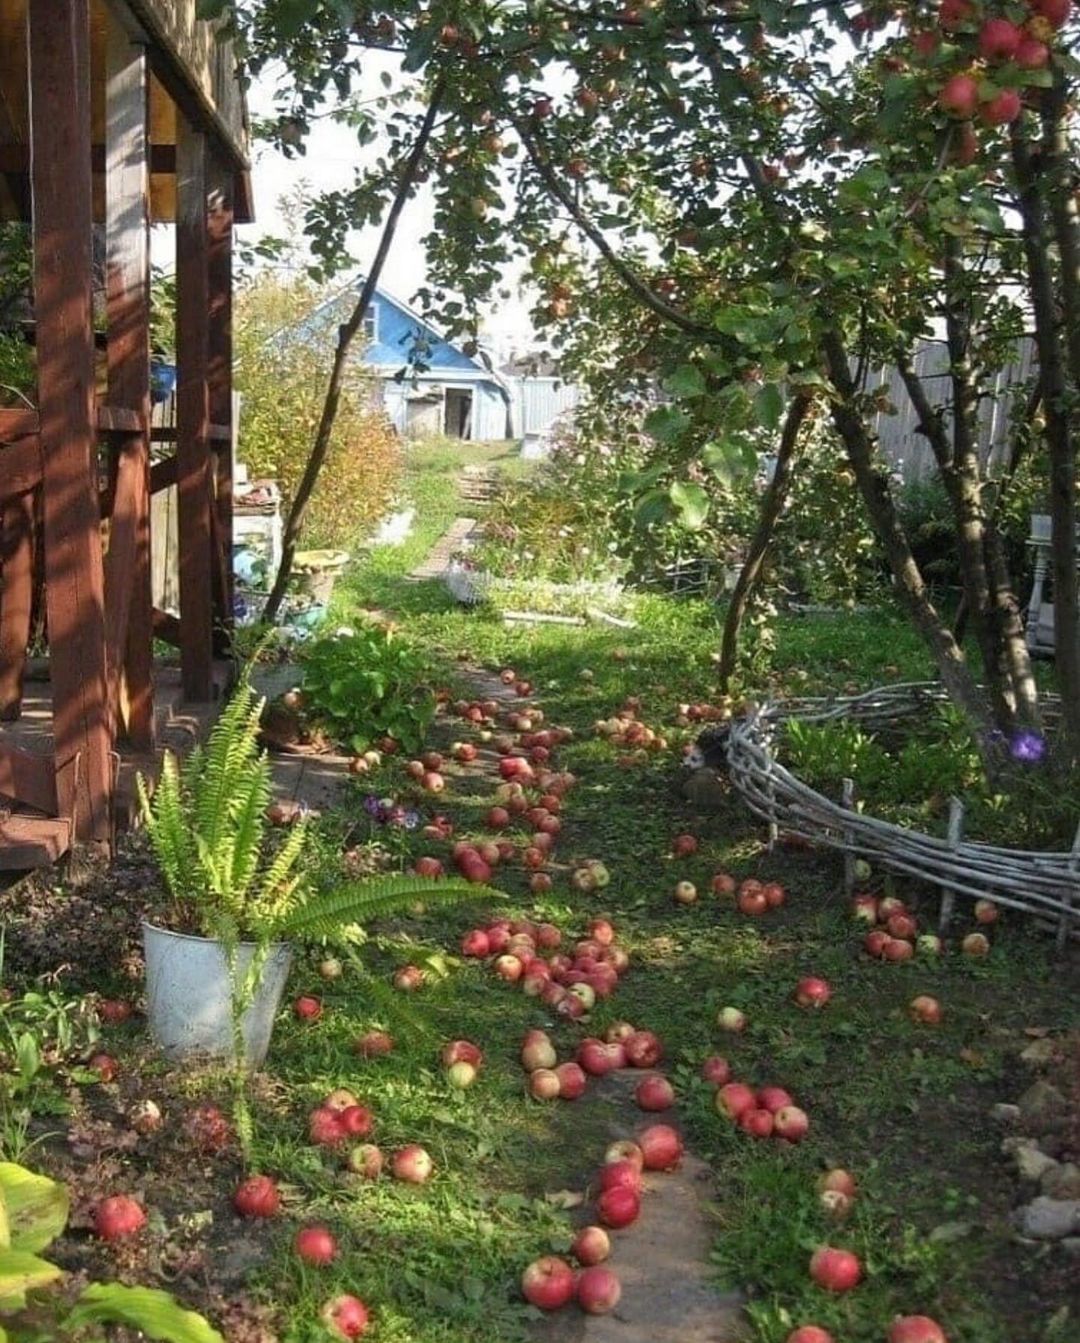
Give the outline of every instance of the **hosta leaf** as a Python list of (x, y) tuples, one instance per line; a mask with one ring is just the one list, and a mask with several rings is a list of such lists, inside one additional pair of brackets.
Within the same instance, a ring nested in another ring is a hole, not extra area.
[(0, 1251), (0, 1311), (8, 1312), (22, 1308), (26, 1293), (54, 1282), (62, 1276), (62, 1269), (33, 1254), (23, 1251), (8, 1249)]
[(225, 1343), (223, 1336), (200, 1315), (183, 1307), (166, 1292), (158, 1289), (125, 1286), (117, 1283), (99, 1283), (91, 1285), (83, 1292), (68, 1318), (69, 1325), (76, 1328), (95, 1323), (110, 1322), (126, 1324), (163, 1343)]
[(5, 1207), (11, 1245), (15, 1250), (33, 1253), (44, 1249), (61, 1234), (66, 1224), (69, 1210), (69, 1194), (65, 1185), (29, 1171), (16, 1163), (0, 1162), (0, 1193)]

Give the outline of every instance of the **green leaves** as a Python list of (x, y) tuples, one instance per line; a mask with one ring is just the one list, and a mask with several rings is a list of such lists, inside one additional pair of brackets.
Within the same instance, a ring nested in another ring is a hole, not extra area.
[(672, 443), (682, 435), (691, 423), (691, 417), (687, 411), (674, 406), (661, 406), (649, 413), (645, 420), (644, 427), (647, 433), (658, 441), (664, 443)]
[(675, 509), (677, 521), (686, 529), (692, 531), (698, 530), (703, 526), (708, 515), (710, 504), (706, 492), (699, 484), (692, 482), (673, 482), (668, 493), (671, 503)]
[(693, 399), (704, 395), (707, 389), (705, 378), (699, 369), (690, 364), (682, 364), (664, 380), (663, 385), (665, 390), (678, 399)]
[(69, 1213), (69, 1196), (66, 1186), (43, 1176), (37, 1175), (16, 1163), (2, 1162), (0, 1166), (0, 1216), (4, 1220), (0, 1230), (0, 1247), (35, 1253), (44, 1249), (63, 1231)]
[(774, 383), (767, 383), (762, 386), (754, 397), (754, 413), (759, 423), (768, 430), (774, 430), (778, 427), (784, 406), (784, 399), (780, 388)]
[(33, 1254), (8, 1248), (0, 1251), (0, 1313), (8, 1314), (23, 1309), (27, 1292), (52, 1284), (62, 1276), (62, 1270)]
[(79, 1328), (102, 1323), (125, 1324), (162, 1343), (224, 1343), (223, 1336), (202, 1316), (183, 1307), (166, 1292), (158, 1289), (126, 1286), (118, 1283), (97, 1283), (87, 1287), (70, 1313), (67, 1322), (70, 1327)]

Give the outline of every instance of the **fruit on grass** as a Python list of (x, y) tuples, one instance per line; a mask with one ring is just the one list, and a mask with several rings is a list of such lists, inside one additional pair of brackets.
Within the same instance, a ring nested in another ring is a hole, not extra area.
[(587, 1077), (581, 1066), (574, 1062), (567, 1062), (557, 1066), (554, 1071), (559, 1084), (559, 1095), (562, 1100), (577, 1100), (585, 1091), (587, 1084)]
[(637, 1141), (641, 1149), (645, 1169), (662, 1171), (672, 1169), (679, 1164), (683, 1153), (683, 1145), (679, 1134), (670, 1125), (656, 1124), (638, 1134)]
[(543, 1100), (551, 1100), (557, 1098), (560, 1093), (560, 1080), (556, 1072), (549, 1068), (538, 1068), (530, 1074), (529, 1083), (529, 1092), (534, 1099)]
[(747, 1018), (741, 1010), (728, 1005), (720, 1010), (717, 1017), (717, 1023), (722, 1029), (736, 1033), (742, 1032), (747, 1024)]
[(269, 1218), (275, 1216), (280, 1207), (280, 1196), (275, 1182), (271, 1177), (264, 1175), (253, 1175), (244, 1180), (234, 1192), (233, 1201), (234, 1208), (241, 1216), (249, 1218)]
[(832, 1168), (820, 1177), (818, 1186), (821, 1191), (837, 1191), (852, 1199), (857, 1195), (857, 1185), (853, 1176), (843, 1168)]
[(851, 1212), (853, 1205), (853, 1200), (843, 1192), (833, 1189), (826, 1189), (819, 1194), (819, 1201), (822, 1209), (827, 1216), (837, 1221), (843, 1220)]
[(353, 1046), (354, 1052), (364, 1058), (380, 1057), (393, 1051), (393, 1039), (386, 1031), (374, 1030), (368, 1032), (357, 1038)]
[(763, 915), (768, 909), (768, 901), (763, 888), (755, 883), (754, 887), (741, 889), (737, 898), (737, 906), (740, 912), (750, 917), (757, 917)]
[(939, 1324), (931, 1318), (923, 1315), (896, 1317), (890, 1326), (887, 1338), (889, 1343), (948, 1343), (947, 1337)]
[(577, 1233), (569, 1251), (580, 1265), (587, 1267), (601, 1263), (609, 1257), (611, 1249), (610, 1239), (603, 1227), (592, 1225), (583, 1228)]
[(641, 1147), (631, 1140), (615, 1140), (605, 1150), (604, 1159), (605, 1163), (612, 1163), (625, 1160), (631, 1162), (640, 1172), (644, 1167), (644, 1157)]
[(340, 1112), (324, 1105), (315, 1108), (309, 1115), (309, 1139), (313, 1144), (321, 1146), (336, 1146), (345, 1140), (346, 1133), (341, 1121)]
[(409, 1144), (395, 1153), (392, 1162), (392, 1172), (395, 1178), (408, 1183), (421, 1184), (427, 1181), (433, 1173), (434, 1166), (431, 1157), (420, 1144)]
[(623, 1187), (616, 1187), (604, 1191), (597, 1200), (596, 1207), (598, 1218), (604, 1225), (613, 1229), (620, 1229), (634, 1223), (640, 1214), (640, 1198), (633, 1190)]
[(557, 1054), (554, 1046), (549, 1038), (544, 1034), (537, 1038), (529, 1039), (523, 1044), (521, 1052), (521, 1062), (526, 1071), (533, 1073), (539, 1070), (547, 1070), (554, 1069), (557, 1063)]
[(1000, 913), (998, 906), (992, 901), (988, 899), (981, 899), (976, 901), (974, 908), (974, 915), (977, 922), (984, 925), (993, 923), (998, 920)]
[(852, 916), (858, 921), (870, 924), (876, 924), (878, 917), (878, 899), (871, 894), (859, 894), (854, 897), (852, 904)]
[(331, 980), (335, 980), (340, 978), (343, 972), (342, 962), (337, 957), (326, 957), (319, 963), (319, 973), (324, 979)]
[(139, 1203), (127, 1195), (114, 1195), (105, 1199), (94, 1208), (93, 1219), (95, 1232), (102, 1240), (111, 1241), (122, 1239), (135, 1234), (145, 1225), (147, 1220), (145, 1212)]
[(617, 1066), (618, 1058), (615, 1052), (616, 1048), (594, 1038), (589, 1038), (580, 1044), (576, 1053), (576, 1061), (589, 1076), (604, 1076)]
[(698, 847), (698, 841), (692, 834), (684, 833), (676, 836), (672, 845), (672, 851), (675, 857), (686, 857), (695, 853)]
[(894, 963), (900, 963), (911, 959), (914, 954), (914, 948), (912, 943), (906, 940), (891, 937), (887, 937), (882, 950), (882, 956), (884, 960)]
[(393, 986), (400, 991), (409, 992), (418, 990), (423, 985), (425, 978), (423, 970), (414, 965), (406, 965), (398, 969), (393, 976)]
[(605, 1032), (605, 1040), (610, 1043), (626, 1043), (630, 1037), (637, 1033), (635, 1027), (628, 1022), (618, 1021), (609, 1026)]
[(330, 1263), (336, 1258), (338, 1251), (337, 1243), (329, 1229), (322, 1225), (317, 1224), (300, 1228), (294, 1239), (294, 1248), (298, 1256), (307, 1263), (316, 1266), (323, 1266)]
[(821, 1327), (814, 1325), (801, 1325), (788, 1335), (785, 1343), (835, 1343), (834, 1336)]
[(184, 1132), (196, 1149), (205, 1154), (214, 1154), (223, 1150), (230, 1143), (232, 1136), (231, 1125), (224, 1115), (216, 1106), (205, 1104), (199, 1106), (188, 1114), (184, 1122)]
[(888, 920), (886, 926), (888, 932), (892, 937), (911, 940), (916, 936), (917, 926), (915, 919), (910, 914), (894, 914)]
[(338, 1121), (344, 1134), (350, 1137), (365, 1137), (371, 1132), (374, 1122), (374, 1117), (372, 1113), (365, 1105), (355, 1104), (344, 1107), (338, 1114)]
[(717, 1055), (712, 1055), (702, 1063), (701, 1074), (703, 1079), (712, 1084), (719, 1086), (723, 1085), (730, 1079), (730, 1066), (724, 1057)]
[(698, 898), (698, 893), (694, 884), (686, 880), (682, 880), (677, 883), (673, 892), (673, 897), (677, 903), (687, 905), (695, 903)]
[(472, 929), (461, 938), (460, 949), (463, 956), (474, 958), (484, 958), (490, 953), (490, 943), (487, 933), (481, 929)]
[(711, 888), (714, 894), (723, 897), (733, 895), (736, 890), (735, 878), (728, 873), (722, 871), (715, 873), (711, 880)]
[(551, 1311), (559, 1309), (568, 1303), (573, 1296), (576, 1284), (576, 1276), (571, 1266), (558, 1256), (548, 1255), (531, 1262), (522, 1273), (521, 1282), (522, 1294), (530, 1304), (542, 1310)]
[(348, 1169), (366, 1179), (376, 1179), (381, 1174), (384, 1164), (384, 1157), (380, 1148), (373, 1143), (365, 1143), (355, 1146), (350, 1150), (347, 1160)]
[(795, 1001), (801, 1008), (820, 1008), (827, 1004), (832, 995), (832, 990), (827, 981), (818, 977), (808, 976), (800, 980), (796, 986), (794, 995)]
[(316, 997), (309, 995), (301, 995), (293, 1002), (294, 1013), (299, 1020), (308, 1021), (314, 1021), (320, 1018), (323, 1010), (321, 1001)]
[(750, 1107), (742, 1112), (738, 1118), (739, 1127), (752, 1136), (758, 1138), (770, 1137), (774, 1129), (774, 1117), (769, 1111), (755, 1107)]
[(655, 1075), (644, 1079), (635, 1090), (635, 1101), (641, 1109), (647, 1111), (660, 1111), (670, 1108), (675, 1102), (675, 1092), (670, 1082), (664, 1077)]
[(793, 1105), (788, 1105), (774, 1114), (774, 1127), (776, 1135), (787, 1142), (794, 1143), (801, 1141), (808, 1131), (810, 1126), (808, 1117), (802, 1109)]
[(521, 978), (524, 972), (524, 964), (518, 956), (508, 953), (504, 953), (495, 960), (493, 967), (496, 973), (500, 978), (509, 983), (515, 983)]
[(756, 1095), (756, 1104), (761, 1108), (765, 1109), (774, 1114), (785, 1107), (794, 1104), (793, 1099), (785, 1089), (777, 1086), (767, 1086), (759, 1089)]
[(110, 999), (101, 999), (97, 1004), (96, 1010), (99, 1018), (103, 1023), (110, 1025), (121, 1024), (131, 1016), (131, 1005), (124, 1000)]
[(348, 1340), (359, 1338), (366, 1332), (370, 1318), (367, 1306), (358, 1298), (349, 1294), (339, 1294), (326, 1302), (320, 1312), (320, 1317), (327, 1330), (333, 1335)]
[(639, 1030), (633, 1032), (624, 1042), (627, 1064), (637, 1068), (652, 1068), (660, 1061), (663, 1055), (662, 1045), (655, 1033), (645, 1030)]
[(880, 960), (883, 956), (885, 946), (890, 940), (889, 934), (883, 928), (874, 928), (865, 936), (863, 944), (864, 948), (869, 955)]
[(917, 938), (916, 948), (918, 952), (925, 955), (942, 955), (943, 945), (941, 938), (935, 934), (923, 934)]
[(113, 1082), (119, 1073), (119, 1065), (116, 1059), (106, 1053), (97, 1053), (90, 1058), (88, 1065), (89, 1069), (98, 1074), (100, 1082), (106, 1084)]
[(598, 1185), (601, 1192), (614, 1188), (627, 1188), (640, 1195), (642, 1187), (642, 1168), (634, 1160), (623, 1158), (615, 1161), (605, 1162), (598, 1173)]
[(417, 859), (413, 866), (415, 875), (429, 879), (439, 878), (446, 874), (442, 861), (432, 856), (426, 855)]
[(782, 884), (775, 882), (770, 882), (765, 884), (763, 891), (769, 908), (777, 908), (784, 904), (786, 900), (786, 891)]
[(810, 1275), (815, 1283), (826, 1290), (837, 1293), (842, 1293), (853, 1289), (862, 1278), (862, 1266), (857, 1256), (849, 1251), (828, 1246), (820, 1246), (812, 1255), (809, 1267)]
[(459, 1039), (448, 1042), (441, 1051), (441, 1062), (444, 1067), (452, 1067), (455, 1063), (463, 1061), (479, 1068), (483, 1060), (483, 1054), (479, 1047), (467, 1040)]
[(585, 1313), (597, 1315), (610, 1313), (618, 1303), (621, 1296), (621, 1284), (617, 1276), (610, 1270), (603, 1266), (592, 1266), (584, 1269), (577, 1279), (576, 1301)]
[(939, 1001), (930, 995), (919, 995), (911, 1000), (908, 1009), (909, 1016), (916, 1022), (920, 1024), (934, 1025), (939, 1024), (942, 1018), (942, 1010)]
[(476, 1079), (478, 1072), (476, 1066), (464, 1060), (460, 1060), (447, 1069), (447, 1081), (454, 1090), (464, 1090), (471, 1086)]
[(961, 949), (964, 954), (973, 958), (980, 958), (989, 954), (990, 948), (990, 942), (983, 933), (974, 932), (967, 935), (962, 939)]
[(745, 1113), (757, 1107), (757, 1101), (753, 1089), (747, 1085), (739, 1082), (729, 1082), (719, 1088), (715, 1097), (715, 1106), (717, 1111), (736, 1121)]

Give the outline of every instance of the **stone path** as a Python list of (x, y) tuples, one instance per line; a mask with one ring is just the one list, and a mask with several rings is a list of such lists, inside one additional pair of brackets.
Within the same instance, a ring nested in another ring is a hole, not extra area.
[(441, 578), (448, 568), (451, 557), (463, 544), (476, 528), (477, 524), (475, 519), (464, 517), (455, 519), (447, 531), (434, 546), (422, 563), (409, 574), (410, 580), (416, 582)]

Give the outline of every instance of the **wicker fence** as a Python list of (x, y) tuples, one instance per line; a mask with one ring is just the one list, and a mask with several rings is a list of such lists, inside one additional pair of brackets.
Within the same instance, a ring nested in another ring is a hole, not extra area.
[(878, 868), (930, 883), (942, 889), (941, 926), (948, 926), (957, 898), (990, 898), (1002, 906), (1033, 916), (1038, 926), (1053, 931), (1061, 948), (1070, 937), (1080, 937), (1080, 826), (1071, 852), (1056, 853), (1004, 848), (963, 839), (964, 808), (959, 799), (952, 802), (947, 836), (931, 836), (855, 811), (853, 786), (846, 780), (843, 798), (834, 801), (808, 786), (779, 763), (772, 748), (777, 728), (790, 719), (821, 723), (844, 718), (878, 728), (915, 716), (946, 697), (937, 683), (914, 683), (873, 690), (857, 697), (826, 700), (795, 700), (763, 707), (732, 725), (727, 748), (731, 781), (749, 808), (769, 824), (771, 843), (782, 830), (844, 853), (849, 889), (854, 881), (854, 861), (860, 857)]

